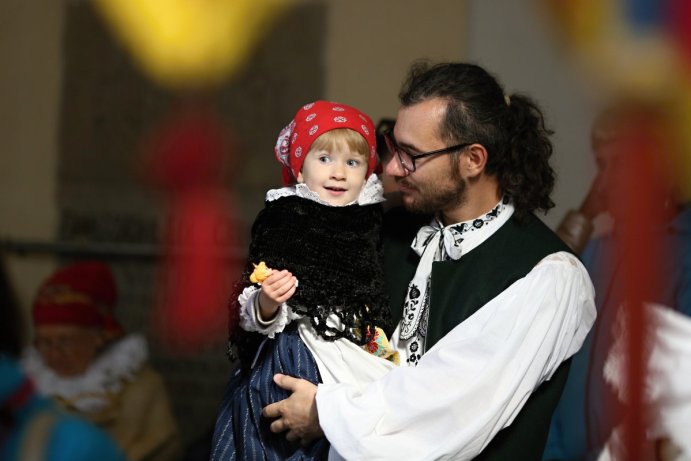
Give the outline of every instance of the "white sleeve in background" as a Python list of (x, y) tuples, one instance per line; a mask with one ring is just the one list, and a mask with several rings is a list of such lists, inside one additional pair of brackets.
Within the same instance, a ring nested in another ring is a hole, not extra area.
[(500, 430), (511, 423), (531, 393), (544, 381), (550, 378), (561, 363), (579, 349), (595, 318), (594, 290), (586, 270), (575, 257), (567, 253), (556, 253), (545, 258), (530, 272), (451, 331), (423, 356), (417, 367), (398, 367), (384, 377), (360, 389), (344, 384), (320, 384), (316, 397), (320, 423), (333, 448), (347, 460), (412, 460), (447, 459), (462, 460), (475, 458)]
[(286, 303), (282, 303), (278, 308), (276, 316), (269, 322), (263, 321), (257, 317), (256, 305), (260, 289), (253, 285), (245, 288), (242, 293), (238, 296), (238, 300), (240, 307), (240, 325), (244, 330), (257, 332), (266, 335), (270, 338), (274, 338), (275, 334), (282, 332), (287, 324), (291, 322), (295, 317), (290, 308)]
[[(691, 461), (691, 439), (688, 434), (691, 423), (691, 318), (666, 306), (648, 303), (646, 307), (647, 340), (649, 349), (646, 367), (645, 397), (650, 407), (647, 423), (647, 436), (650, 441), (661, 438), (669, 438), (681, 452), (674, 460), (683, 461)], [(626, 380), (627, 358), (627, 341), (630, 336), (625, 327), (626, 309), (620, 309), (617, 315), (617, 324), (621, 330), (609, 352), (604, 369), (605, 379), (618, 391), (619, 399), (625, 402), (630, 399)], [(623, 428), (618, 426), (610, 437), (605, 450), (612, 459), (622, 459), (622, 450), (618, 448), (623, 442)]]

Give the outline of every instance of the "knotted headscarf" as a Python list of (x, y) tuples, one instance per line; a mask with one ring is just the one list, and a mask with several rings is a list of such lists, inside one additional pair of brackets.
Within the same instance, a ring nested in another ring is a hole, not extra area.
[(321, 134), (338, 128), (347, 128), (357, 132), (363, 136), (370, 148), (367, 178), (374, 170), (377, 162), (376, 149), (376, 137), (375, 128), (371, 118), (357, 109), (344, 104), (320, 100), (304, 105), (296, 114), (294, 118), (280, 133), (275, 148), (276, 159), (284, 165), (283, 172), (283, 185), (289, 185), (293, 184), (301, 170), (303, 162), (313, 143)]

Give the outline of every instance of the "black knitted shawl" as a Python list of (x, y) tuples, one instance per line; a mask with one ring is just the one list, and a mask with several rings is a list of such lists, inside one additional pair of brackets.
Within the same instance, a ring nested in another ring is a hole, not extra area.
[[(374, 332), (375, 325), (389, 331), (391, 321), (390, 312), (384, 286), (381, 231), (382, 223), (382, 209), (380, 204), (334, 207), (296, 196), (287, 196), (268, 202), (253, 224), (248, 262), (234, 297), (245, 287), (250, 285), (249, 276), (253, 269), (252, 263), (263, 261), (272, 269), (288, 269), (299, 281), (299, 286), (288, 303), (293, 311), (308, 317), (317, 334), (326, 340), (346, 338), (357, 344), (366, 344), (370, 337), (359, 332)], [(330, 314), (336, 314), (342, 321), (344, 329), (337, 329), (325, 323)], [(231, 318), (238, 316), (232, 311), (238, 308), (236, 296), (231, 302)]]

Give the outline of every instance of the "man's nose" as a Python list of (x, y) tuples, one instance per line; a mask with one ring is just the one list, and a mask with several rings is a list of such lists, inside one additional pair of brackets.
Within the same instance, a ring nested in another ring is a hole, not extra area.
[(401, 163), (395, 155), (390, 155), (388, 159), (384, 164), (384, 173), (390, 176), (395, 177), (400, 177), (405, 176), (409, 173), (403, 167)]

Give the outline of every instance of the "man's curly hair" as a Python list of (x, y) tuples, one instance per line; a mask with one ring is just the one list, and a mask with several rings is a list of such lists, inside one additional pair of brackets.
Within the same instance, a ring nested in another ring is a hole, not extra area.
[(529, 97), (520, 94), (506, 95), (494, 77), (477, 65), (465, 63), (443, 63), (432, 65), (426, 62), (418, 62), (413, 65), (399, 95), (402, 106), (410, 106), (429, 99), (442, 98), (448, 103), (440, 131), (441, 137), (450, 143), (479, 143), (489, 152), (485, 170), (487, 174), (496, 177), (502, 192), (510, 197), (515, 207), (517, 218), (538, 210), (546, 212), (555, 205), (550, 197), (555, 181), (555, 173), (549, 162), (553, 149), (549, 137), (552, 133), (545, 125), (543, 114), (537, 105)]

